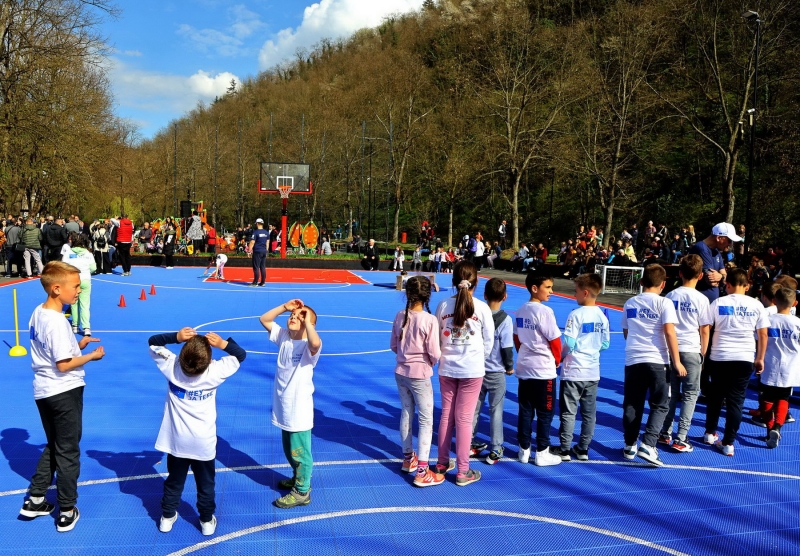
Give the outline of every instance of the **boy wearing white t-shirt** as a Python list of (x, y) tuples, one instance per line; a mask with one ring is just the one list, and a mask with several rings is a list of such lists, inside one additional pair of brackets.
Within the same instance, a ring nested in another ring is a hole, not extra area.
[(540, 467), (561, 464), (561, 458), (550, 452), (550, 428), (553, 417), (556, 388), (557, 367), (561, 358), (561, 334), (552, 309), (544, 305), (552, 293), (553, 278), (532, 272), (526, 278), (526, 287), (530, 294), (530, 300), (518, 309), (514, 323), (514, 343), (518, 353), (517, 364), (519, 412), (518, 427), (519, 461), (526, 464), (530, 458), (533, 418), (537, 418), (536, 451), (534, 463)]
[[(193, 472), (197, 488), (197, 503), (202, 535), (214, 535), (216, 527), (215, 504), (216, 412), (216, 390), (224, 381), (235, 373), (246, 356), (246, 352), (231, 338), (224, 340), (214, 332), (201, 337), (191, 327), (185, 327), (176, 333), (155, 335), (149, 338), (150, 355), (168, 382), (168, 389), (162, 421), (155, 446), (158, 450), (167, 453), (168, 476), (164, 484), (162, 503), (162, 515), (159, 526), (161, 532), (170, 532), (177, 518), (177, 511), (189, 469)], [(223, 350), (229, 355), (219, 360), (212, 360), (212, 346)], [(164, 346), (181, 343), (185, 344), (177, 356)]]
[(789, 288), (778, 288), (774, 293), (775, 303), (778, 310), (777, 314), (769, 316), (770, 325), (767, 334), (767, 346), (765, 356), (764, 370), (760, 373), (761, 383), (760, 415), (769, 430), (766, 440), (768, 448), (776, 448), (781, 438), (781, 428), (785, 423), (789, 408), (789, 399), (793, 386), (800, 386), (800, 319), (790, 314), (791, 310), (796, 304), (796, 291)]
[(57, 532), (72, 531), (80, 516), (77, 506), (77, 485), (80, 469), (80, 442), (82, 431), (82, 419), (85, 363), (103, 358), (105, 349), (99, 347), (89, 354), (80, 355), (90, 342), (100, 342), (97, 338), (85, 337), (78, 343), (61, 311), (64, 304), (74, 304), (80, 293), (80, 275), (78, 269), (61, 261), (52, 261), (45, 266), (41, 275), (41, 284), (47, 293), (47, 300), (34, 310), (29, 323), (34, 397), (41, 419), (47, 441), (30, 484), (28, 497), (20, 511), (21, 515), (32, 518), (49, 515), (56, 507), (44, 498), (55, 474), (60, 513), (57, 522)]
[[(763, 371), (767, 339), (767, 330), (770, 325), (769, 317), (761, 303), (745, 294), (749, 286), (746, 271), (736, 268), (728, 273), (726, 283), (727, 295), (712, 302), (708, 311), (714, 331), (710, 355), (707, 364), (711, 389), (708, 397), (706, 431), (702, 440), (707, 444), (714, 445), (726, 456), (734, 456), (734, 441), (740, 425), (747, 387), (754, 369), (758, 372)], [(727, 400), (725, 432), (721, 441), (716, 432), (723, 401)]]
[[(666, 298), (673, 302), (678, 320), (676, 327), (681, 362), (686, 370), (686, 376), (681, 376), (676, 373), (671, 374), (669, 410), (664, 421), (658, 442), (686, 454), (694, 449), (687, 439), (700, 388), (703, 354), (707, 352), (710, 330), (710, 321), (707, 313), (709, 305), (708, 298), (696, 290), (696, 284), (703, 275), (703, 262), (700, 256), (693, 254), (682, 258), (680, 262), (679, 273), (684, 285), (666, 294)], [(674, 442), (671, 435), (677, 406), (680, 398), (681, 404), (678, 430)]]
[[(275, 375), (273, 396), (272, 423), (282, 429), (282, 443), (285, 455), (293, 470), (293, 478), (279, 481), (279, 488), (291, 491), (286, 495), (275, 500), (276, 507), (287, 508), (309, 504), (313, 463), (311, 447), (311, 430), (313, 426), (313, 394), (314, 390), (313, 371), (319, 359), (322, 345), (321, 340), (316, 330), (317, 314), (299, 299), (293, 299), (265, 313), (260, 319), (261, 324), (270, 334), (270, 341), (278, 346), (277, 366)], [(284, 312), (291, 312), (285, 329), (273, 321)]]
[(579, 404), (582, 418), (580, 440), (572, 449), (572, 454), (580, 461), (588, 460), (588, 447), (593, 437), (596, 421), (596, 405), (597, 393), (600, 377), (600, 352), (610, 347), (610, 331), (608, 319), (601, 309), (596, 306), (596, 299), (602, 289), (602, 282), (599, 275), (593, 273), (579, 275), (574, 281), (576, 301), (580, 307), (569, 314), (563, 336), (563, 355), (559, 403), (560, 411), (560, 456), (562, 461), (571, 461), (570, 450), (573, 436), (575, 419)]
[[(651, 264), (644, 268), (640, 282), (643, 292), (625, 303), (621, 323), (626, 344), (623, 411), (624, 458), (631, 460), (638, 456), (656, 466), (663, 465), (656, 448), (657, 439), (669, 407), (670, 357), (675, 371), (681, 376), (686, 376), (686, 371), (680, 360), (678, 342), (675, 326), (678, 322), (673, 303), (660, 295), (666, 283), (666, 270), (658, 264)], [(649, 415), (641, 445), (637, 448), (645, 402), (649, 402)]]

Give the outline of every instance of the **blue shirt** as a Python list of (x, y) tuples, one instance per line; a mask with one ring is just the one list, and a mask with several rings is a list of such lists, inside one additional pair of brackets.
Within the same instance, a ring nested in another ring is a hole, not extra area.
[(699, 241), (689, 249), (688, 254), (695, 254), (700, 256), (703, 262), (703, 278), (697, 282), (696, 290), (706, 296), (711, 303), (720, 297), (720, 286), (712, 286), (708, 278), (707, 271), (712, 270), (719, 272), (725, 268), (722, 254), (716, 249), (709, 248), (703, 241)]
[(255, 229), (253, 233), (251, 240), (256, 242), (253, 247), (253, 252), (266, 253), (267, 251), (267, 245), (269, 238), (269, 231), (262, 229)]

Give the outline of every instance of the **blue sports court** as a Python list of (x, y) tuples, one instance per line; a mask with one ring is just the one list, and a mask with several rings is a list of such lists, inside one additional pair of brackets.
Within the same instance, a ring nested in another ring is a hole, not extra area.
[[(607, 309), (612, 331), (612, 348), (603, 353), (596, 433), (588, 461), (541, 468), (516, 462), (517, 379), (509, 378), (505, 414), (506, 459), (493, 466), (475, 460), (483, 479), (467, 488), (456, 488), (454, 472), (439, 487), (420, 489), (411, 484), (414, 475), (402, 474), (398, 427), (400, 404), (393, 375), (394, 355), (388, 348), (392, 319), (406, 301), (394, 288), (395, 274), (383, 272), (320, 274), (319, 279), (268, 283), (265, 288), (248, 288), (241, 282), (208, 282), (197, 268), (135, 268), (131, 277), (108, 275), (93, 278), (92, 331), (106, 349), (104, 360), (87, 364), (79, 503), (82, 518), (73, 532), (57, 534), (53, 516), (29, 521), (17, 515), (45, 440), (32, 394), (30, 358), (7, 357), (13, 340), (12, 288), (17, 288), (23, 331), (34, 307), (46, 297), (38, 280), (0, 287), (3, 409), (0, 424), (0, 554), (165, 555), (169, 554), (382, 555), (521, 555), (525, 554), (636, 555), (787, 555), (800, 553), (800, 423), (786, 425), (780, 448), (768, 450), (761, 439), (765, 431), (744, 420), (732, 459), (700, 443), (705, 407), (699, 404), (690, 436), (696, 450), (688, 455), (661, 449), (664, 468), (623, 460), (621, 427), (624, 348), (619, 311)], [(150, 334), (175, 331), (184, 326), (235, 338), (249, 353), (240, 370), (219, 388), (216, 497), (218, 526), (214, 537), (200, 535), (193, 479), (187, 481), (178, 521), (170, 534), (159, 533), (158, 523), (166, 456), (154, 449), (168, 385), (147, 353)], [(318, 311), (323, 354), (315, 372), (314, 472), (311, 505), (284, 511), (274, 507), (278, 481), (291, 473), (281, 448), (280, 431), (269, 422), (276, 351), (257, 319), (263, 312), (296, 296)], [(551, 304), (562, 327), (575, 302), (569, 298), (552, 296)], [(529, 297), (524, 289), (510, 285), (506, 309), (510, 314)], [(452, 293), (449, 287), (434, 295), (431, 306)], [(551, 442), (557, 443), (558, 419), (554, 419)], [(488, 420), (481, 419), (479, 430), (488, 432)], [(745, 407), (757, 405), (752, 391)], [(450, 274), (437, 276), (449, 286)], [(123, 294), (128, 307), (117, 307)]]

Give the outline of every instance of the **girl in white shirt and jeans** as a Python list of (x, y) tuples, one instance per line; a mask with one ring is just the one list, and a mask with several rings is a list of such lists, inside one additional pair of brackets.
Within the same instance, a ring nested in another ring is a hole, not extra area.
[(449, 465), (449, 455), (454, 429), (456, 436), (456, 459), (458, 470), (456, 481), (457, 486), (465, 486), (480, 479), (480, 472), (469, 468), (469, 462), (472, 427), (472, 420), (485, 373), (485, 357), (491, 351), (494, 339), (494, 325), (491, 311), (484, 301), (472, 297), (478, 282), (476, 265), (467, 261), (463, 261), (454, 266), (452, 284), (458, 291), (457, 295), (440, 302), (435, 314), (440, 327), (440, 339), (442, 355), (439, 364), (439, 377), (442, 402), (442, 413), (439, 426), (438, 459), (435, 472), (441, 476), (451, 469)]

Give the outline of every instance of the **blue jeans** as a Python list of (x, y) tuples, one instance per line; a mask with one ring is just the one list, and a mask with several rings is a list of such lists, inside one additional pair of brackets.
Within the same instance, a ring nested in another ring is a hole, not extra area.
[(534, 257), (530, 257), (523, 260), (522, 271), (522, 272), (526, 272), (528, 268), (529, 265), (533, 262), (534, 262)]
[(581, 429), (580, 440), (576, 447), (581, 450), (587, 450), (593, 437), (596, 421), (596, 408), (597, 394), (599, 381), (582, 381), (562, 380), (560, 392), (560, 441), (562, 450), (569, 450), (573, 437), (575, 419), (579, 404), (581, 413)]
[(481, 410), (488, 394), (491, 442), (491, 449), (502, 454), (504, 441), (503, 426), (504, 399), (506, 391), (506, 375), (502, 372), (486, 372), (482, 385), (472, 423), (473, 443), (476, 443), (475, 435), (478, 421)]
[(680, 397), (681, 407), (677, 436), (679, 440), (685, 441), (690, 427), (700, 388), (700, 378), (702, 367), (702, 356), (698, 353), (680, 352), (680, 359), (687, 372), (686, 377), (680, 377), (676, 372), (672, 372), (670, 385), (671, 391), (669, 408), (662, 427), (661, 434), (666, 436), (671, 434), (675, 417), (677, 404)]

